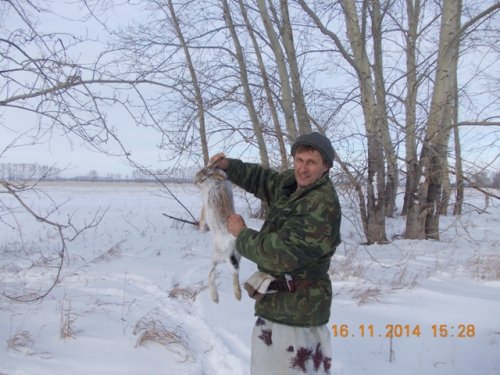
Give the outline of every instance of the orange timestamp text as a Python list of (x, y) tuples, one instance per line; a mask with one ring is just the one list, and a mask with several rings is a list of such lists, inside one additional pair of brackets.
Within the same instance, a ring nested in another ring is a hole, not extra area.
[(436, 338), (473, 338), (476, 334), (476, 324), (464, 323), (458, 324), (433, 324), (429, 327), (425, 325), (423, 330), (421, 324), (386, 324), (383, 328), (377, 327), (373, 324), (360, 324), (354, 327), (347, 324), (332, 324), (333, 337), (338, 338), (361, 337), (374, 338), (378, 337), (383, 338), (387, 338), (420, 337), (426, 334)]

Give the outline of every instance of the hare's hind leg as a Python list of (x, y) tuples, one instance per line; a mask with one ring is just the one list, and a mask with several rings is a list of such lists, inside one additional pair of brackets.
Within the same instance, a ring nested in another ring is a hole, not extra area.
[(235, 298), (238, 300), (241, 300), (241, 290), (239, 280), (239, 273), (236, 269), (233, 273), (233, 285)]
[(234, 269), (233, 272), (233, 288), (235, 297), (237, 300), (241, 300), (241, 289), (239, 279), (239, 267), (240, 255), (237, 253), (233, 253), (230, 258), (231, 265), (232, 265)]
[(206, 205), (207, 204), (203, 203), (200, 215), (200, 218), (198, 222), (199, 229), (203, 232), (207, 232), (209, 229), (208, 225), (206, 221)]
[(214, 302), (217, 303), (219, 302), (219, 298), (215, 279), (216, 275), (215, 271), (217, 266), (217, 262), (213, 261), (212, 263), (212, 267), (209, 273), (208, 280), (208, 285), (211, 297)]

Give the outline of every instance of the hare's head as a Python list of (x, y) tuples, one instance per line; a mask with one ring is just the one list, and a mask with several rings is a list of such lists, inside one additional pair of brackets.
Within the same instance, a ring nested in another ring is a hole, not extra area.
[(205, 167), (196, 173), (194, 182), (196, 186), (201, 186), (205, 183), (211, 181), (219, 181), (226, 180), (227, 178), (226, 173), (222, 170), (221, 169)]

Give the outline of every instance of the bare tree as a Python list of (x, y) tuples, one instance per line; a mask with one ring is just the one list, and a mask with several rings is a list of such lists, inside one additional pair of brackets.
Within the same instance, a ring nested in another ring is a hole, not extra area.
[(458, 123), (458, 89), (454, 98), (455, 115), (453, 133), (455, 160), (456, 193), (456, 197), (453, 211), (453, 215), (457, 216), (461, 215), (464, 201), (464, 176), (462, 160), (462, 155), (460, 139), (460, 134)]
[(244, 95), (244, 100), (254, 131), (257, 141), (261, 164), (266, 167), (269, 167), (268, 153), (261, 122), (256, 110), (248, 76), (248, 71), (242, 46), (238, 37), (229, 6), (228, 1), (226, 0), (221, 0), (224, 15), (224, 19), (229, 30), (236, 51), (235, 56), (240, 70), (238, 70)]
[[(313, 10), (302, 0), (297, 1), (311, 18), (322, 33), (331, 39), (347, 62), (355, 72), (360, 91), (362, 112), (364, 116), (366, 134), (368, 167), (366, 185), (366, 203), (364, 199), (359, 202), (359, 206), (367, 206), (363, 210), (367, 211), (365, 226), (367, 230), (365, 234), (369, 243), (386, 242), (385, 221), (386, 209), (390, 209), (392, 214), (394, 204), (387, 204), (387, 200), (395, 200), (397, 184), (397, 171), (396, 156), (390, 139), (385, 106), (385, 93), (382, 69), (381, 22), (380, 4), (376, 1), (372, 3), (372, 18), (373, 30), (372, 35), (377, 35), (374, 42), (375, 48), (375, 63), (371, 65), (367, 51), (366, 36), (367, 19), (358, 15), (358, 11), (355, 2), (347, 1), (341, 2), (348, 39), (349, 47), (345, 46), (337, 34), (327, 28)], [(390, 173), (389, 183), (385, 184), (388, 173), (385, 166), (386, 159), (388, 162)], [(366, 15), (367, 8), (361, 9), (361, 15)], [(372, 72), (371, 66), (380, 66)], [(364, 7), (369, 3), (365, 2)]]
[(418, 28), (420, 23), (421, 11), (421, 0), (406, 0), (406, 11), (408, 22), (407, 31), (405, 34), (406, 74), (406, 97), (404, 98), (405, 114), (405, 154), (406, 184), (403, 207), (401, 211), (403, 215), (407, 214), (409, 205), (413, 203), (413, 195), (417, 185), (418, 169), (417, 142), (417, 104), (419, 81), (417, 74), (417, 50)]
[(301, 76), (297, 59), (297, 55), (294, 43), (293, 30), (289, 10), (288, 0), (280, 0), (280, 8), (282, 19), (282, 26), (280, 32), (282, 36), (283, 44), (290, 70), (290, 77), (294, 103), (298, 126), (299, 134), (311, 133), (311, 123), (307, 109), (301, 82)]
[(454, 75), (458, 59), (459, 39), (457, 35), (460, 29), (461, 1), (448, 1), (444, 0), (443, 7), (437, 67), (433, 95), (420, 162), (420, 167), (425, 177), (424, 183), (420, 184), (418, 192), (418, 205), (409, 208), (405, 237), (410, 238), (439, 238), (439, 208), (441, 199), (442, 183), (444, 172), (444, 165), (447, 161), (447, 149), (449, 137), (451, 111), (454, 93), (453, 89)]
[(272, 51), (275, 57), (276, 65), (279, 73), (282, 96), (280, 101), (283, 112), (284, 113), (288, 140), (292, 143), (297, 137), (297, 127), (295, 121), (292, 91), (290, 85), (290, 79), (287, 67), (285, 55), (283, 51), (277, 34), (273, 26), (273, 24), (266, 5), (266, 0), (257, 0), (259, 10), (268, 38)]
[(275, 105), (274, 94), (270, 82), (263, 56), (254, 31), (254, 27), (250, 21), (246, 7), (242, 0), (238, 0), (238, 2), (243, 20), (246, 27), (254, 49), (258, 64), (258, 68), (262, 79), (265, 96), (266, 101), (268, 105), (272, 120), (274, 133), (279, 147), (280, 163), (282, 169), (288, 169), (288, 160), (283, 133), (279, 119), (278, 111)]
[[(70, 219), (65, 223), (58, 222), (50, 217), (56, 208), (44, 215), (35, 211), (23, 196), (29, 193), (44, 195), (37, 185), (46, 177), (41, 175), (40, 180), (29, 183), (0, 181), (0, 222), (10, 226), (12, 230), (18, 234), (21, 241), (15, 241), (1, 248), (3, 252), (14, 252), (16, 256), (25, 260), (15, 267), (10, 264), (0, 265), (2, 273), (16, 272), (15, 280), (21, 280), (7, 285), (0, 285), (0, 294), (9, 299), (19, 302), (34, 302), (45, 298), (54, 288), (60, 282), (64, 263), (67, 258), (68, 243), (74, 240), (83, 232), (98, 225), (102, 219), (104, 214), (99, 212), (86, 224), (80, 227), (75, 226)], [(56, 241), (46, 240), (49, 250), (38, 250), (36, 245), (25, 246), (23, 239), (23, 224), (17, 221), (21, 211), (37, 223), (52, 229), (55, 233)], [(40, 273), (51, 275), (51, 280), (45, 283), (35, 276)], [(10, 248), (17, 245), (21, 248)], [(35, 279), (35, 284), (29, 281)], [(12, 199), (6, 199), (6, 196)]]
[[(448, 145), (451, 130), (454, 125), (452, 119), (456, 119), (455, 110), (457, 86), (456, 82), (457, 68), (461, 38), (478, 21), (500, 9), (500, 4), (498, 3), (477, 14), (462, 26), (461, 22), (462, 10), (462, 1), (444, 0), (443, 5), (440, 30), (439, 47), (433, 92), (419, 164), (419, 172), (415, 181), (421, 181), (418, 187), (418, 191), (409, 192), (418, 197), (418, 204), (409, 206), (405, 237), (410, 238), (424, 238), (439, 239), (439, 220), (442, 195), (443, 178), (447, 178), (445, 165), (447, 165)], [(422, 179), (417, 177), (422, 175)]]
[(209, 158), (208, 144), (206, 132), (204, 102), (200, 85), (198, 81), (196, 70), (194, 66), (189, 48), (187, 44), (180, 26), (172, 0), (168, 0), (168, 7), (170, 14), (170, 20), (174, 27), (178, 39), (184, 53), (191, 80), (194, 93), (194, 100), (196, 104), (199, 127), (200, 140), (204, 164), (208, 164)]
[[(58, 17), (46, 6), (35, 1), (25, 2), (2, 2), (2, 18), (9, 17), (9, 23), (2, 23), (2, 36), (0, 40), (0, 99), (2, 142), (6, 142), (0, 150), (0, 157), (6, 156), (14, 147), (27, 146), (41, 142), (43, 137), (52, 135), (56, 129), (64, 133), (75, 135), (86, 141), (87, 145), (105, 153), (128, 156), (128, 151), (118, 137), (116, 130), (108, 119), (106, 111), (116, 104), (128, 108), (131, 103), (118, 94), (120, 89), (134, 91), (137, 84), (158, 84), (146, 80), (118, 77), (117, 72), (108, 70), (113, 64), (104, 54), (95, 53), (96, 61), (79, 61), (77, 50), (96, 42), (67, 32), (45, 32), (38, 23), (38, 18), (47, 15)], [(14, 250), (2, 243), (1, 251), (19, 250), (26, 258), (27, 269), (18, 269), (23, 284), (22, 276), (37, 270), (55, 270), (50, 284), (24, 287), (18, 285), (8, 290), (2, 286), (1, 294), (6, 297), (25, 302), (34, 301), (44, 298), (59, 282), (64, 262), (67, 258), (68, 246), (82, 231), (98, 225), (103, 215), (99, 212), (79, 228), (73, 224), (71, 217), (63, 222), (50, 217), (60, 206), (40, 188), (39, 183), (59, 171), (46, 168), (42, 171), (30, 171), (23, 167), (19, 174), (0, 178), (0, 224), (10, 226), (14, 234), (18, 234), (18, 240), (11, 242), (21, 247)], [(45, 253), (24, 246), (23, 235), (23, 223), (19, 220), (20, 215), (48, 227), (56, 233), (58, 244), (49, 245)], [(53, 211), (43, 214), (36, 212), (24, 197), (29, 192), (54, 204)], [(21, 112), (28, 120), (4, 123)], [(22, 180), (27, 174), (36, 175), (42, 173), (36, 180)], [(5, 139), (3, 134), (12, 134), (12, 140)], [(31, 121), (32, 125), (24, 129), (20, 127)], [(118, 146), (118, 150), (111, 151), (111, 144)], [(118, 91), (109, 90), (110, 85), (115, 85)]]

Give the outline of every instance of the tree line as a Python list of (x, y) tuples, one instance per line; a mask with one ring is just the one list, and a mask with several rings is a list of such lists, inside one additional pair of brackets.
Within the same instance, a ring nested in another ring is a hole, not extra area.
[[(405, 239), (439, 239), (439, 220), (442, 214), (461, 214), (466, 184), (472, 185), (474, 173), (492, 174), (498, 167), (498, 128), (500, 124), (499, 79), (494, 67), (498, 59), (499, 1), (425, 0), (312, 0), (214, 0), (199, 2), (179, 0), (128, 2), (77, 0), (84, 30), (99, 30), (92, 37), (74, 27), (72, 33), (43, 26), (43, 18), (57, 17), (61, 9), (50, 9), (41, 2), (2, 2), (2, 17), (12, 19), (2, 27), (4, 37), (0, 40), (0, 107), (3, 112), (36, 114), (31, 136), (37, 138), (56, 129), (78, 136), (94, 149), (123, 158), (139, 170), (143, 170), (121, 129), (124, 121), (136, 127), (137, 137), (148, 128), (158, 132), (158, 151), (178, 168), (195, 163), (206, 164), (210, 155), (223, 149), (229, 156), (240, 156), (280, 170), (290, 168), (289, 148), (298, 135), (315, 130), (324, 133), (331, 139), (337, 153), (335, 177), (348, 184), (359, 210), (360, 221), (367, 243), (387, 243), (386, 218), (401, 214), (406, 217)], [(400, 183), (404, 183), (403, 207), (395, 205)], [(0, 152), (0, 156), (17, 143), (20, 135), (13, 132), (12, 141)]]
[(56, 180), (60, 179), (61, 169), (36, 163), (0, 163), (0, 180), (13, 181), (21, 181), (52, 180)]
[(99, 181), (106, 182), (157, 182), (158, 180), (165, 183), (192, 183), (197, 169), (196, 167), (186, 168), (174, 168), (158, 170), (140, 169), (133, 170), (130, 174), (114, 173), (109, 172), (102, 175), (96, 170), (91, 170), (87, 174), (64, 177), (62, 175), (63, 169), (52, 166), (41, 165), (36, 163), (0, 163), (0, 180), (12, 182), (27, 182), (50, 181), (86, 181), (95, 182)]
[[(199, 168), (197, 167), (164, 169), (160, 170), (138, 169), (133, 170), (130, 174), (114, 173), (109, 172), (101, 175), (97, 170), (90, 170), (87, 174), (64, 177), (61, 175), (63, 171), (61, 168), (33, 163), (0, 163), (0, 180), (21, 182), (38, 181), (86, 181), (95, 182), (99, 181), (108, 182), (156, 182), (159, 180), (165, 183), (192, 183), (195, 175)], [(465, 183), (465, 187), (472, 187), (500, 189), (500, 171), (492, 172), (481, 171), (473, 174)], [(341, 176), (332, 176), (339, 185), (345, 186), (349, 186), (349, 181)], [(405, 186), (400, 183), (400, 187)]]

